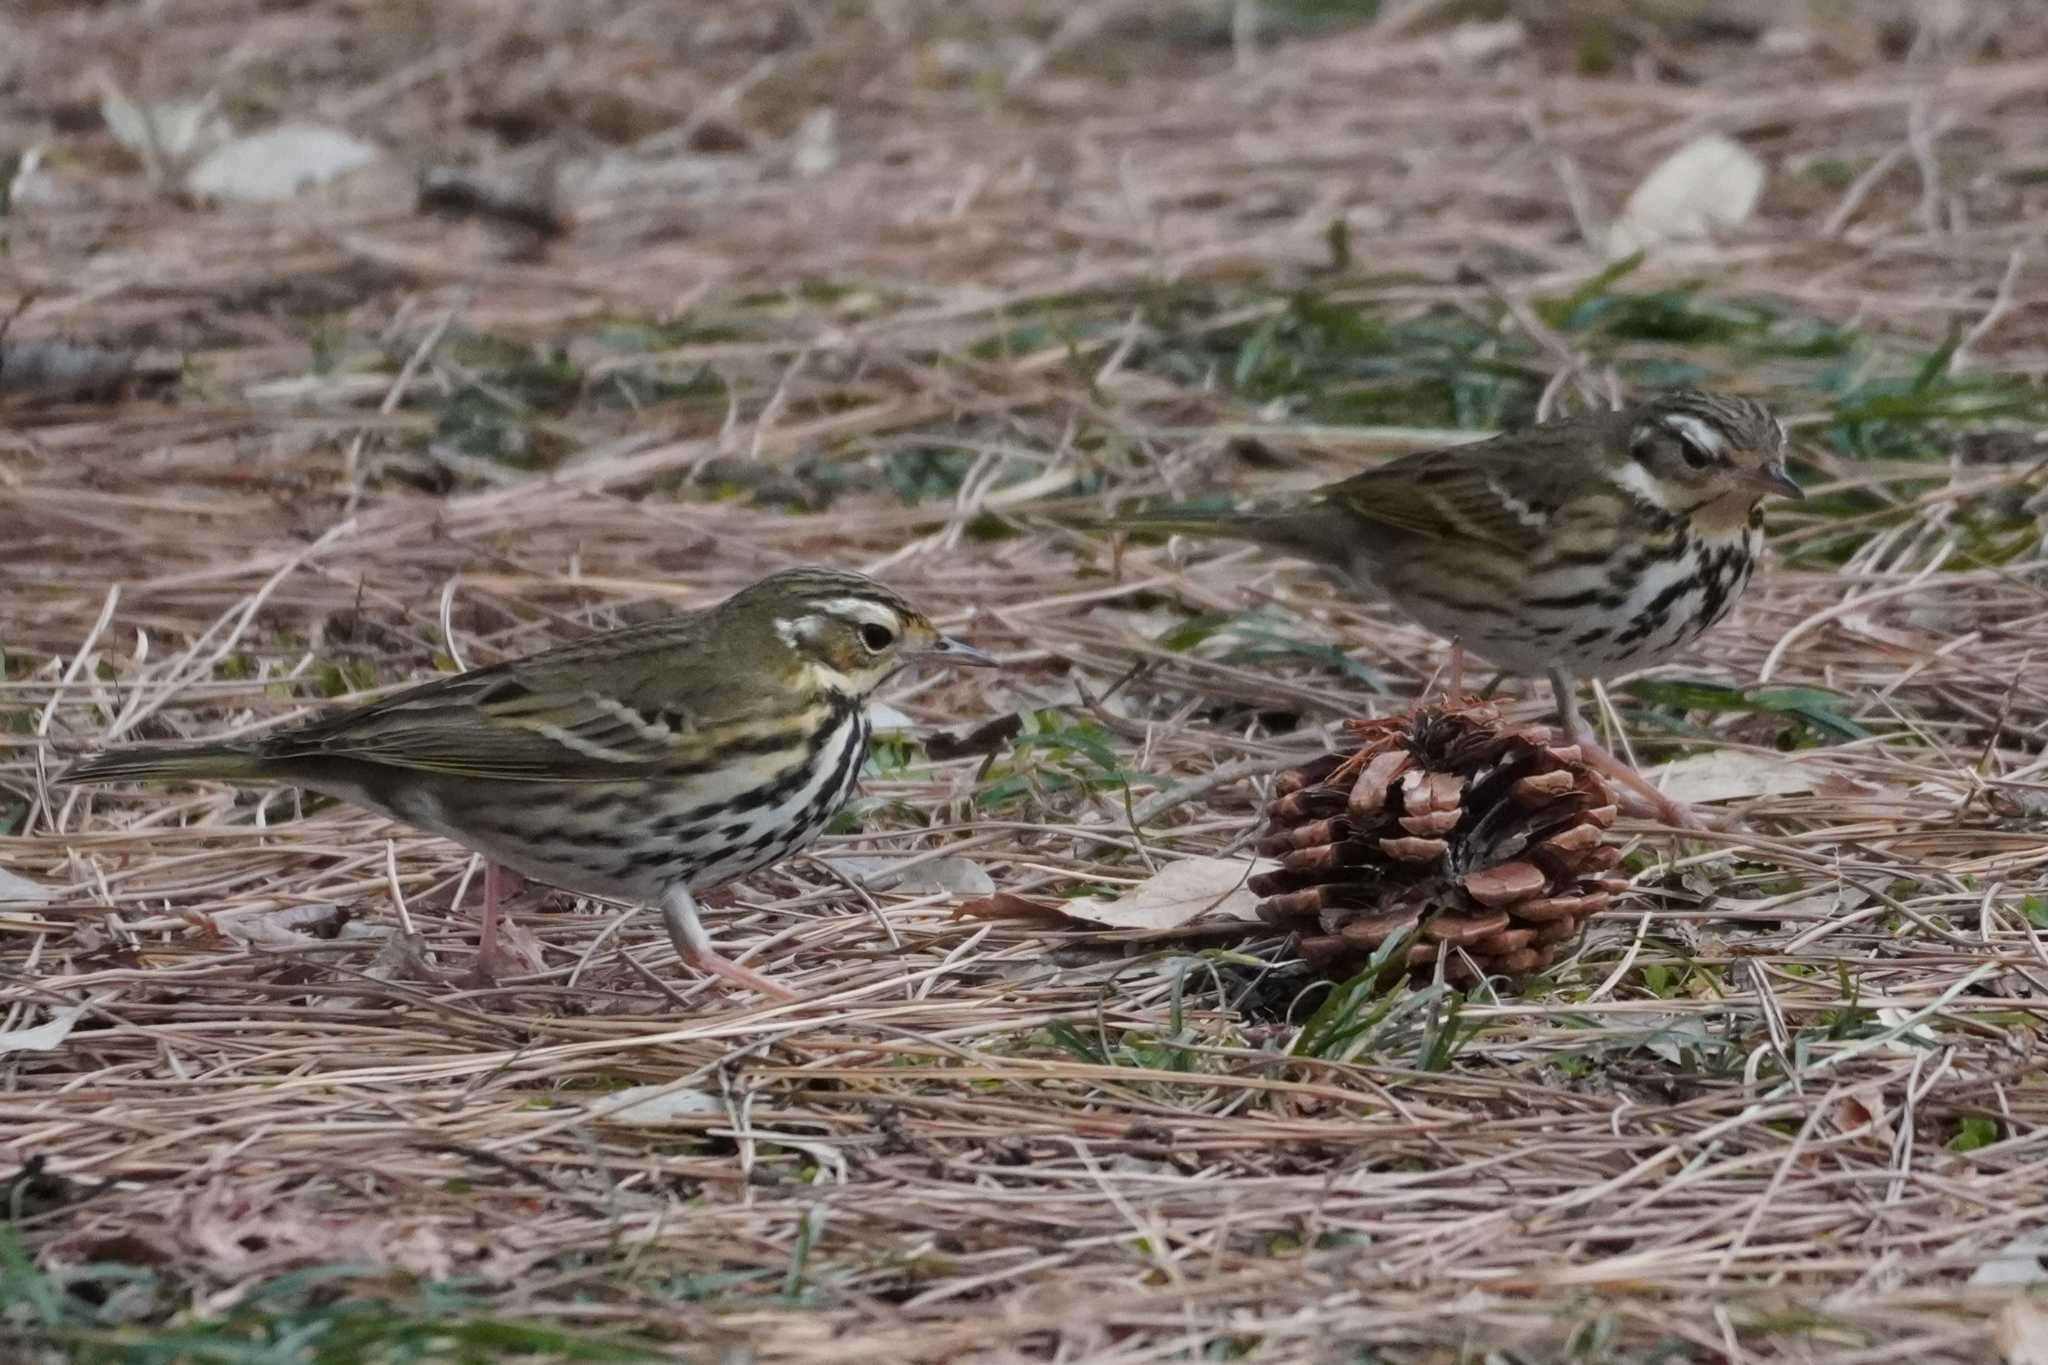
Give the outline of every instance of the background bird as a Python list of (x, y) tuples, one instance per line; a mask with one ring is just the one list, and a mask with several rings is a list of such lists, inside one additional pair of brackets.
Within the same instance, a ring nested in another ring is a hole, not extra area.
[[(659, 904), (679, 955), (699, 968), (784, 999), (791, 993), (716, 953), (701, 925), (693, 894), (759, 870), (810, 845), (851, 795), (869, 743), (868, 699), (889, 677), (921, 659), (991, 666), (993, 658), (939, 632), (899, 594), (862, 574), (824, 568), (800, 568), (773, 574), (710, 607), (427, 683), (378, 701), (244, 741), (130, 747), (80, 758), (55, 780), (65, 783), (165, 778), (287, 783), (329, 795), (443, 836), (522, 876), (578, 893)], [(489, 874), (478, 967), (494, 975), (498, 879)]]
[(1206, 514), (1172, 510), (1118, 516), (1102, 524), (1244, 538), (1314, 561), (1356, 588), (1381, 596), (1455, 646), (1468, 648), (1509, 672), (1550, 678), (1562, 729), (1596, 765), (1650, 800), (1667, 824), (1694, 825), (1693, 817), (1595, 742), (1577, 709), (1576, 682), (1659, 663), (1725, 616), (1750, 580), (1763, 544), (1761, 503), (1767, 496), (1803, 497), (1784, 467), (1785, 434), (1768, 410), (1747, 398), (1676, 390), (1623, 409), (1571, 416), (1468, 445), (1409, 454), (1320, 489), (1237, 512)]

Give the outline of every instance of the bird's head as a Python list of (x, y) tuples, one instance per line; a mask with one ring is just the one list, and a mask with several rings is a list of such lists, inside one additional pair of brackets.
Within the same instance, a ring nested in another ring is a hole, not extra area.
[(838, 569), (808, 567), (776, 572), (734, 595), (719, 609), (746, 621), (819, 689), (865, 699), (899, 670), (924, 659), (986, 667), (996, 664), (992, 657), (940, 632), (900, 594), (863, 574)]
[(1626, 454), (1619, 477), (1630, 490), (1668, 512), (1680, 512), (1711, 523), (1745, 524), (1765, 496), (1804, 497), (1786, 470), (1784, 428), (1763, 405), (1747, 398), (1678, 390), (1652, 398), (1626, 413)]

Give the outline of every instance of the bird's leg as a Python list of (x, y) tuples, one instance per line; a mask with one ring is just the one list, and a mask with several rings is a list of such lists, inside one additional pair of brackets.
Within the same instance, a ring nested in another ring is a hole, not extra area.
[(1454, 703), (1464, 696), (1463, 678), (1465, 659), (1461, 640), (1455, 637), (1451, 640), (1447, 676), (1447, 696)]
[(1676, 829), (1703, 830), (1710, 826), (1686, 804), (1674, 800), (1650, 783), (1640, 772), (1598, 743), (1579, 711), (1575, 679), (1561, 669), (1552, 669), (1549, 675), (1564, 741), (1577, 745), (1586, 764), (1620, 785), (1638, 808), (1645, 807), (1662, 823)]
[(660, 906), (672, 942), (679, 956), (687, 963), (706, 973), (719, 976), (774, 999), (788, 1001), (797, 999), (796, 994), (718, 953), (702, 925), (695, 900), (686, 887), (676, 885), (663, 894)]
[(484, 900), (475, 973), (479, 979), (495, 981), (502, 973), (498, 953), (498, 925), (502, 901), (518, 894), (524, 884), (522, 877), (486, 858), (484, 872)]

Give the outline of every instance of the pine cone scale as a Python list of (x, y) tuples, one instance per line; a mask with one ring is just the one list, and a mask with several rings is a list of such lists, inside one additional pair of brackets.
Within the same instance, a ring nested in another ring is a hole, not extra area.
[(1542, 970), (1626, 882), (1606, 875), (1622, 856), (1607, 834), (1616, 814), (1614, 796), (1573, 745), (1554, 745), (1545, 726), (1508, 727), (1490, 705), (1466, 702), (1426, 705), (1404, 715), (1349, 724), (1357, 749), (1323, 757), (1277, 779), (1259, 852), (1281, 865), (1250, 880), (1263, 921), (1298, 932), (1298, 948), (1313, 968), (1334, 974), (1354, 972), (1397, 935), (1414, 935), (1403, 959), (1411, 971), (1442, 971), (1455, 980), (1477, 973), (1515, 977)]

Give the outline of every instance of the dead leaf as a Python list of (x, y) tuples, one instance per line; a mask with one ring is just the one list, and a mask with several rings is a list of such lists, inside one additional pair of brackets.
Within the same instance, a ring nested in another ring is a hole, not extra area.
[(1776, 755), (1737, 749), (1721, 749), (1689, 756), (1651, 770), (1646, 776), (1673, 800), (1682, 804), (1700, 804), (1767, 796), (1812, 792), (1817, 776), (1804, 764)]
[(310, 124), (286, 124), (224, 144), (199, 161), (187, 178), (187, 187), (198, 198), (249, 203), (270, 203), (294, 199), (308, 190), (364, 168), (382, 159), (380, 150), (338, 130)]
[(812, 178), (831, 170), (839, 160), (838, 123), (835, 111), (830, 106), (820, 106), (806, 116), (792, 139), (791, 168), (799, 177)]
[(419, 934), (393, 930), (386, 937), (372, 962), (364, 971), (364, 975), (380, 981), (399, 980), (429, 982), (437, 980), (428, 964), (425, 938)]
[(1995, 1320), (1993, 1333), (1995, 1343), (2007, 1365), (2048, 1365), (2048, 1314), (2036, 1300), (2027, 1296), (2017, 1296), (2008, 1301)]
[(0, 1032), (0, 1055), (22, 1052), (51, 1052), (63, 1044), (90, 1006), (86, 1002), (52, 1009), (49, 1021), (34, 1027)]
[(373, 1267), (385, 1264), (381, 1222), (321, 1210), (310, 1197), (285, 1195), (277, 1181), (238, 1182), (223, 1176), (182, 1202), (170, 1230), (191, 1254), (216, 1276), (230, 1280), (306, 1265), (348, 1262)]
[(1155, 875), (1110, 901), (1080, 898), (1066, 902), (1062, 908), (1068, 917), (1104, 927), (1159, 930), (1176, 928), (1200, 916), (1256, 921), (1259, 897), (1246, 887), (1247, 878), (1279, 866), (1273, 861), (1191, 857), (1164, 865)]
[(993, 895), (962, 903), (953, 909), (954, 918), (1010, 919), (1029, 921), (1057, 927), (1071, 923), (1061, 906), (1029, 899), (1006, 892), (998, 892)]
[(541, 973), (546, 969), (546, 952), (544, 942), (517, 916), (501, 913), (498, 919), (498, 950), (501, 960), (508, 959), (517, 967), (524, 968), (527, 974)]
[[(441, 984), (429, 962), (425, 937), (416, 933), (408, 934), (392, 926), (363, 924), (359, 921), (344, 925), (339, 938), (344, 940), (375, 938), (382, 940), (371, 963), (363, 969), (363, 975), (375, 981), (402, 981)], [(339, 1009), (380, 1008), (389, 1002), (375, 997), (352, 995), (335, 995), (321, 998), (321, 1007)]]
[(2048, 1231), (2036, 1229), (2021, 1234), (1976, 1268), (1966, 1282), (1973, 1287), (2005, 1287), (2028, 1286), (2048, 1282)]
[(49, 903), (57, 894), (55, 890), (0, 868), (0, 905), (37, 905)]
[(179, 165), (221, 144), (233, 135), (232, 125), (217, 111), (218, 95), (213, 92), (196, 99), (171, 99), (142, 105), (130, 99), (110, 82), (104, 82), (100, 112), (108, 130), (117, 143), (135, 154), (146, 166)]
[(217, 918), (212, 922), (224, 936), (252, 947), (281, 949), (305, 946), (333, 939), (345, 921), (345, 912), (336, 903), (317, 903)]
[(1767, 176), (1763, 162), (1743, 146), (1719, 134), (1705, 134), (1677, 149), (1649, 173), (1629, 198), (1620, 217), (1608, 229), (1606, 248), (1609, 257), (1618, 258), (1670, 244), (1705, 240), (1750, 218), (1760, 197)]
[(629, 1124), (659, 1124), (679, 1118), (723, 1114), (726, 1106), (720, 1098), (705, 1091), (663, 1083), (628, 1087), (605, 1095), (589, 1104), (585, 1112), (588, 1117)]
[(903, 731), (913, 731), (920, 728), (919, 723), (899, 709), (886, 703), (877, 702), (869, 704), (868, 713), (871, 730), (876, 733)]
[(935, 858), (889, 855), (858, 855), (827, 858), (822, 860), (866, 889), (908, 895), (943, 893), (983, 897), (996, 891), (993, 880), (981, 866), (968, 858), (950, 855)]

